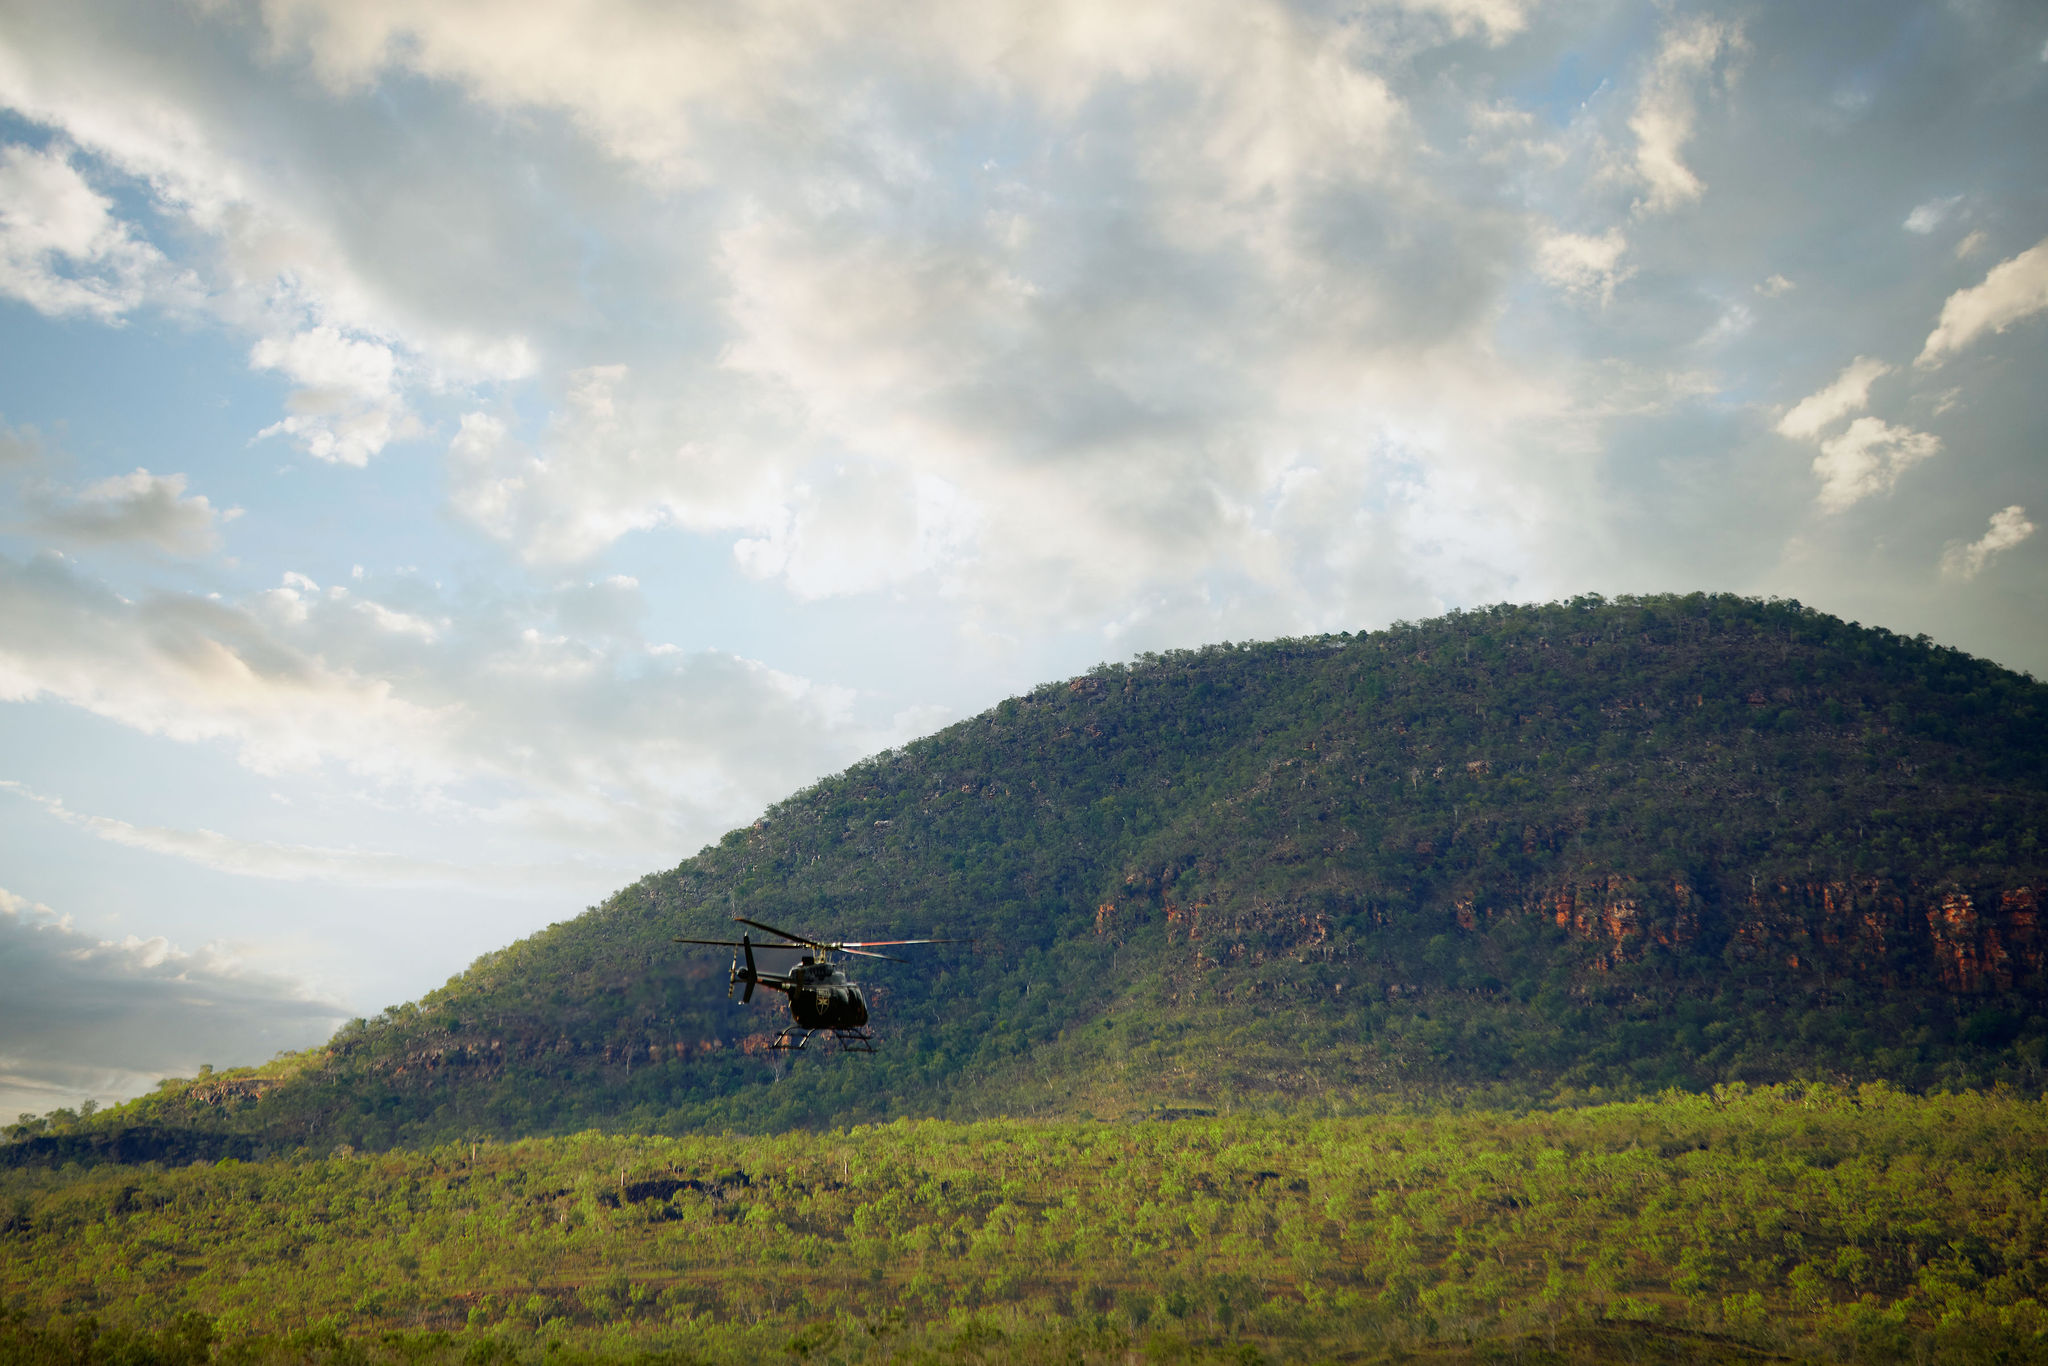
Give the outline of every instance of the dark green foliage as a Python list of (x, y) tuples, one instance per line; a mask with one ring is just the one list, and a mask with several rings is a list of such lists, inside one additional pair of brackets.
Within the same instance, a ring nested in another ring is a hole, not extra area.
[(1913, 1096), (1884, 1087), (1737, 1088), (1556, 1112), (1394, 1110), (1353, 1118), (1222, 1117), (1115, 1125), (1069, 1121), (919, 1122), (819, 1133), (667, 1139), (596, 1134), (329, 1159), (0, 1173), (0, 1199), (19, 1214), (0, 1236), (0, 1365), (170, 1363), (458, 1366), (567, 1361), (875, 1363), (1258, 1363), (1296, 1360), (1667, 1361), (2048, 1361), (2048, 1102), (1993, 1094)]
[[(181, 1085), (76, 1126), (177, 1125), (329, 1150), (610, 1126), (645, 1131), (826, 1125), (907, 1115), (1143, 1114), (1158, 1107), (1344, 1106), (1372, 1096), (1480, 1096), (1508, 1102), (1813, 1076), (2040, 1089), (2048, 1031), (2043, 985), (2048, 688), (1975, 658), (1782, 603), (1700, 595), (1485, 609), (1375, 633), (1177, 652), (1050, 685), (802, 791), (672, 870), (645, 878), (587, 914), (492, 955), (421, 1001), (345, 1027), (329, 1047), (255, 1074)], [(874, 1058), (777, 1060), (760, 1051), (776, 1004), (727, 1005), (720, 952), (671, 945), (672, 934), (723, 937), (730, 913), (851, 938), (945, 933), (979, 942), (920, 951), (920, 966), (863, 966), (883, 1048)]]

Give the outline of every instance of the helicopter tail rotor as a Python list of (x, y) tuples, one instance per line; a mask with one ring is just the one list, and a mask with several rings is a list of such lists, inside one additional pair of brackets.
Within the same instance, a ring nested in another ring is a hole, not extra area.
[(744, 989), (740, 999), (742, 1005), (750, 1003), (758, 978), (750, 936), (743, 933), (741, 946), (745, 957), (746, 964), (744, 976), (734, 973), (744, 984)]

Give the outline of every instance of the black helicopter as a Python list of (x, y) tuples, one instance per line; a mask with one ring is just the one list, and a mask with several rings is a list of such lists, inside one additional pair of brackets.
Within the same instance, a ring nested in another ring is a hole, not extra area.
[[(821, 941), (735, 915), (733, 922), (761, 929), (787, 942), (755, 942), (744, 932), (740, 941), (718, 941), (678, 937), (673, 942), (733, 947), (744, 955), (744, 968), (736, 954), (729, 972), (728, 998), (734, 985), (743, 985), (741, 1004), (749, 1004), (757, 984), (787, 995), (793, 1023), (780, 1031), (770, 1045), (774, 1049), (801, 1050), (815, 1033), (828, 1032), (843, 1051), (874, 1052), (874, 1040), (867, 1030), (868, 1008), (862, 993), (832, 961), (831, 954), (842, 953), (899, 962), (909, 961), (871, 950), (875, 948), (953, 942), (945, 939), (911, 939), (887, 941)], [(808, 949), (786, 975), (759, 971), (753, 950), (758, 949)]]

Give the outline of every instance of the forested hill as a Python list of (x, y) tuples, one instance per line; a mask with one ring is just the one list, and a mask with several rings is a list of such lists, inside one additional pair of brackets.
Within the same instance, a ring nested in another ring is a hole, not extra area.
[[(243, 1135), (255, 1143), (372, 1144), (606, 1125), (765, 1128), (919, 1114), (1137, 1113), (1479, 1092), (1501, 1099), (1805, 1076), (2040, 1088), (2048, 1029), (2044, 986), (2048, 687), (1953, 650), (1844, 622), (1793, 604), (1699, 595), (1482, 609), (1377, 632), (1152, 655), (1037, 690), (803, 791), (671, 870), (650, 875), (584, 915), (491, 955), (419, 1002), (343, 1029), (329, 1047), (249, 1073), (178, 1083), (93, 1122), (145, 1144), (153, 1126)], [(863, 966), (882, 1050), (873, 1057), (786, 1058), (763, 1051), (780, 998), (728, 1005), (722, 951), (673, 945), (671, 935), (725, 936), (735, 913), (808, 932), (859, 939), (941, 934), (975, 941), (921, 950), (920, 966)]]

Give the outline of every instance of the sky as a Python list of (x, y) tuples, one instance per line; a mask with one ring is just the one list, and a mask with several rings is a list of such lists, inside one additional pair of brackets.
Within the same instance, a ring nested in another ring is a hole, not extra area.
[(0, 0), (0, 1118), (141, 1093), (163, 1076), (257, 1062), (438, 985), (482, 953), (583, 910), (827, 774), (1045, 681), (1150, 650), (1380, 626), (1492, 602), (1703, 589), (1788, 597), (2041, 675), (2048, 670), (2048, 375), (2048, 10), (2035, 3), (1732, 4), (1399, 0), (1353, 4), (799, 0), (659, 5), (627, 0)]

